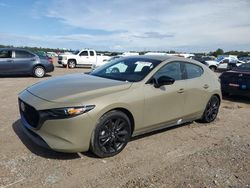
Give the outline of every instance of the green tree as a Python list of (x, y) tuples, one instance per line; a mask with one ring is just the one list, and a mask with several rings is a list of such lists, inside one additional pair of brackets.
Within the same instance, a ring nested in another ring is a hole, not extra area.
[(214, 52), (213, 51), (212, 55), (217, 57), (217, 56), (221, 55), (225, 54), (224, 53), (223, 49), (219, 48)]

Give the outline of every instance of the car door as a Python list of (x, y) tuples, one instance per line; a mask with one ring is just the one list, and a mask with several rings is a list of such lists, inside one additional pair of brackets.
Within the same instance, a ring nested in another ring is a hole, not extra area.
[(32, 66), (33, 64), (36, 60), (35, 55), (32, 54), (26, 51), (20, 50), (16, 50), (14, 51), (13, 66), (13, 73), (18, 73), (16, 74), (23, 73), (30, 73), (32, 70)]
[(89, 63), (92, 64), (96, 63), (97, 59), (97, 57), (96, 53), (92, 50), (90, 50), (89, 53)]
[(85, 51), (80, 52), (79, 56), (79, 60), (78, 64), (85, 65), (91, 64), (89, 62), (89, 54), (88, 50), (83, 50)]
[(205, 77), (205, 73), (202, 67), (198, 65), (191, 63), (186, 62), (182, 62), (183, 66), (184, 66), (185, 76), (185, 87), (184, 85), (185, 94), (184, 92), (185, 102), (183, 110), (184, 115), (183, 118), (187, 120), (194, 119), (202, 114), (204, 110), (209, 99), (210, 95), (207, 94), (210, 92), (208, 92), (211, 87), (211, 81)]
[(12, 52), (11, 50), (3, 49), (4, 50), (0, 50), (0, 74), (11, 74), (12, 72), (13, 61), (12, 58)]
[(218, 69), (223, 69), (224, 70), (228, 68), (229, 60), (230, 59), (225, 59), (221, 61), (218, 65)]
[(144, 119), (144, 124), (142, 129), (157, 129), (157, 128), (167, 124), (172, 124), (181, 123), (182, 121), (184, 102), (184, 90), (185, 82), (183, 79), (183, 74), (181, 66), (179, 62), (171, 62), (166, 64), (162, 67), (154, 74), (153, 79), (157, 79), (162, 76), (167, 76), (176, 80), (172, 85), (166, 85), (159, 88), (154, 87), (154, 84), (145, 84), (144, 89), (145, 98)]

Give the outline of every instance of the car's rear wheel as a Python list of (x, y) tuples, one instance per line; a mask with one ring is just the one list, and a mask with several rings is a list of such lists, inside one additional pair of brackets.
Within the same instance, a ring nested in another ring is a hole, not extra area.
[(76, 63), (75, 60), (69, 60), (68, 63), (68, 67), (73, 69), (74, 68), (76, 67)]
[(215, 72), (217, 69), (217, 67), (215, 66), (210, 66), (209, 68), (213, 71)]
[(33, 70), (33, 74), (35, 77), (42, 78), (45, 74), (45, 69), (41, 66), (36, 66)]
[(201, 121), (205, 123), (209, 123), (215, 120), (217, 116), (219, 109), (220, 104), (220, 100), (218, 96), (214, 95), (210, 98), (210, 99), (203, 114), (203, 116), (201, 120)]
[(120, 111), (114, 110), (107, 113), (101, 117), (97, 125), (95, 130), (92, 135), (91, 144), (91, 149), (93, 153), (102, 158), (106, 157), (110, 157), (115, 155), (122, 151), (127, 144), (130, 138), (131, 134), (131, 124), (129, 119), (126, 114)]

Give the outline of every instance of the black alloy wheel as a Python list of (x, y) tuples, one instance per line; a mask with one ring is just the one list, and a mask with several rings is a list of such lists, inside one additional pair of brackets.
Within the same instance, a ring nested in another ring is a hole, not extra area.
[(220, 100), (217, 96), (213, 95), (210, 99), (206, 107), (205, 111), (203, 115), (202, 122), (209, 123), (215, 120), (217, 116), (219, 109), (220, 104)]
[(131, 135), (131, 126), (129, 118), (123, 112), (114, 110), (109, 112), (102, 117), (99, 122), (94, 133), (94, 137), (92, 140), (92, 145), (91, 149), (97, 156), (102, 157), (110, 157), (115, 155), (122, 151), (124, 147), (125, 147), (129, 140)]

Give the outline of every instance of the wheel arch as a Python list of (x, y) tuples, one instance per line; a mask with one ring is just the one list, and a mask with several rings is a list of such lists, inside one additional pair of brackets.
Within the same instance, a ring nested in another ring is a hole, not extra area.
[(217, 66), (215, 65), (211, 65), (209, 66), (210, 70), (212, 68), (214, 68), (214, 70), (217, 70)]
[(135, 122), (134, 117), (130, 111), (126, 108), (122, 107), (116, 107), (111, 109), (110, 109), (104, 113), (103, 114), (102, 116), (111, 111), (118, 110), (116, 111), (120, 111), (127, 115), (130, 121), (131, 125), (131, 135), (133, 135), (134, 130), (135, 126)]
[(45, 66), (39, 63), (40, 64), (37, 64), (33, 65), (31, 72), (32, 76), (34, 73), (34, 69), (37, 67), (42, 67), (45, 71), (45, 75), (47, 71)]
[(77, 63), (76, 59), (72, 58), (69, 58), (67, 62), (68, 64), (69, 62), (70, 61), (74, 61), (77, 65)]
[(214, 96), (218, 97), (220, 105), (221, 103), (221, 96), (217, 93), (214, 94), (210, 97)]

